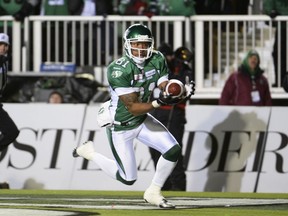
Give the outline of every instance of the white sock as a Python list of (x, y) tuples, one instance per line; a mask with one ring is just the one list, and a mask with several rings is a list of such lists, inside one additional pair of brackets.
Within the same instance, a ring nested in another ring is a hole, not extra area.
[(157, 191), (155, 192), (160, 192), (161, 194), (160, 190), (161, 192), (161, 187), (157, 185), (156, 185), (152, 182), (150, 186), (149, 187), (150, 191), (155, 191), (153, 192)]
[(94, 154), (91, 160), (92, 161), (98, 165), (105, 173), (114, 179), (116, 179), (116, 174), (118, 170), (118, 169), (117, 165), (115, 161), (104, 156), (103, 155), (96, 152), (94, 152)]
[(160, 156), (160, 157), (156, 166), (156, 170), (154, 176), (152, 180), (152, 184), (153, 183), (161, 188), (162, 188), (166, 180), (171, 173), (175, 166), (177, 162), (172, 162), (167, 160), (162, 157), (164, 156)]

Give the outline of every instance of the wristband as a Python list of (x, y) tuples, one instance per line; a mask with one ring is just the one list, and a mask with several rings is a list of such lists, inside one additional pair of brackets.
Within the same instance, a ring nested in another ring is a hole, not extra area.
[(158, 103), (157, 100), (153, 100), (155, 101), (152, 101), (152, 105), (154, 108), (158, 108), (162, 105)]

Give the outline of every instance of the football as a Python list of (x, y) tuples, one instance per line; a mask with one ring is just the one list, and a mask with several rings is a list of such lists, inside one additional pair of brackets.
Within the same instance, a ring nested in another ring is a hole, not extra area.
[(185, 91), (185, 87), (184, 84), (180, 81), (175, 79), (171, 79), (166, 86), (165, 91), (168, 95), (172, 96), (172, 98), (178, 98), (182, 97)]

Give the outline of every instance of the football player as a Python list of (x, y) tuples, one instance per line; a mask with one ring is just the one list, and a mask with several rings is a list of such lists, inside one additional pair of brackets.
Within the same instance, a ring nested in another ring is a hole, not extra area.
[[(74, 157), (81, 156), (96, 163), (101, 169), (113, 178), (127, 185), (132, 185), (137, 179), (137, 167), (133, 145), (134, 140), (137, 139), (149, 147), (153, 148), (162, 153), (161, 154), (151, 183), (144, 193), (144, 200), (149, 203), (164, 208), (174, 208), (175, 206), (164, 198), (161, 193), (161, 188), (177, 163), (178, 158), (181, 153), (181, 148), (176, 140), (161, 123), (149, 114), (151, 110), (156, 109), (163, 105), (174, 104), (186, 99), (194, 93), (194, 89), (190, 84), (186, 84), (186, 89), (184, 97), (173, 99), (163, 92), (168, 81), (168, 67), (164, 56), (159, 52), (154, 50), (154, 41), (151, 31), (145, 25), (139, 24), (133, 24), (125, 32), (123, 37), (124, 41), (124, 56), (114, 61), (108, 66), (107, 73), (111, 98), (105, 108), (99, 109), (98, 122), (103, 120), (102, 126), (106, 126), (109, 142), (115, 159), (109, 159), (95, 151), (93, 142), (89, 141), (78, 147), (73, 152)], [(156, 86), (161, 90), (159, 98), (150, 102), (149, 99), (152, 92)], [(105, 117), (107, 121), (104, 122), (103, 115)]]

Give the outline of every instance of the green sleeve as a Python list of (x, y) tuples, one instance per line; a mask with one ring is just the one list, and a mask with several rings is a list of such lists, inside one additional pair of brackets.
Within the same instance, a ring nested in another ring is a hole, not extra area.
[[(124, 64), (128, 61), (126, 58), (122, 58), (120, 59), (119, 59), (110, 64), (107, 70), (107, 76), (110, 87), (114, 89), (118, 87), (127, 87), (132, 86), (131, 84), (131, 80), (133, 80), (133, 75), (132, 77), (130, 63)], [(116, 62), (118, 62), (118, 63), (117, 65)], [(122, 63), (119, 64), (119, 62), (120, 62)]]

